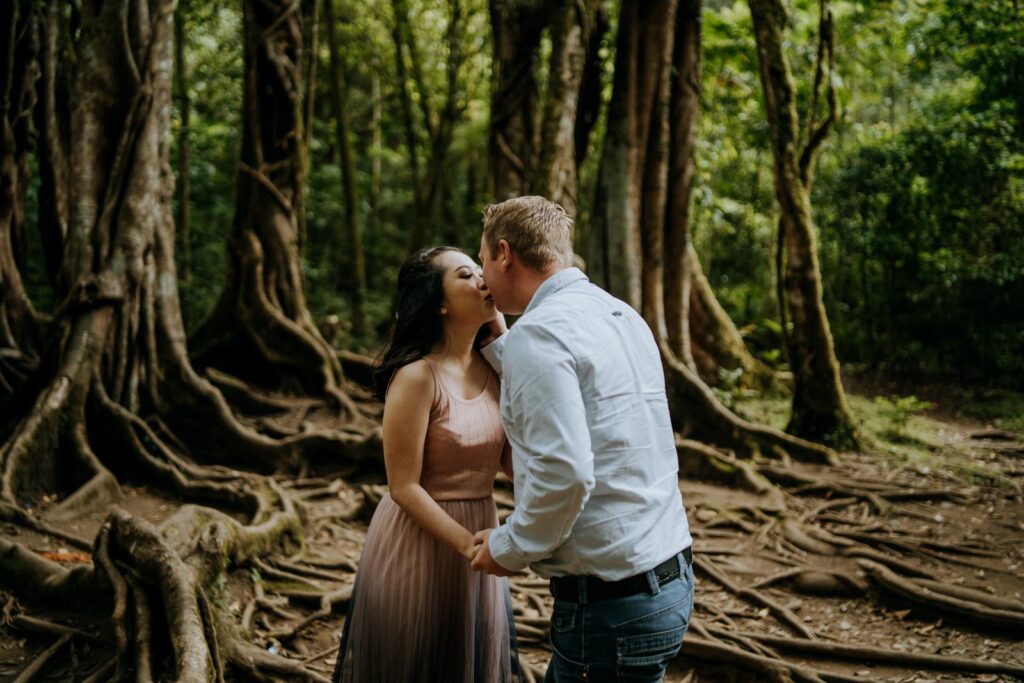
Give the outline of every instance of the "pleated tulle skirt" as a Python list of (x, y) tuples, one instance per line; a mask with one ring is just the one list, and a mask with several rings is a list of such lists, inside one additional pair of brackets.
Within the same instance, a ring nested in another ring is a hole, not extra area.
[[(423, 530), (388, 496), (382, 498), (368, 529), (334, 675), (334, 682), (378, 683), (405, 682), (502, 683), (520, 680), (507, 580), (472, 570), (467, 559)], [(440, 506), (455, 520), (472, 532), (497, 526), (497, 516), (493, 497), (475, 500), (437, 501)]]

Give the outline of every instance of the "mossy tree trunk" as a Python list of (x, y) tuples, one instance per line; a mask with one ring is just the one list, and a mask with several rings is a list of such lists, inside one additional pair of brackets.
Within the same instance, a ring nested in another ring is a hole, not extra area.
[[(491, 8), (494, 48), (490, 135), (490, 179), (497, 200), (529, 194), (542, 195), (562, 205), (571, 217), (576, 218), (578, 173), (588, 151), (589, 139), (600, 105), (600, 40), (607, 27), (602, 5), (598, 0), (549, 0), (524, 3), (492, 0)], [(547, 64), (547, 81), (542, 85), (539, 79), (542, 37), (550, 37), (551, 48)]]
[[(829, 68), (830, 116), (816, 127), (812, 112), (807, 145), (801, 146), (799, 118), (796, 107), (796, 91), (784, 46), (786, 21), (786, 12), (781, 0), (749, 0), (774, 161), (775, 191), (779, 206), (780, 255), (784, 263), (783, 270), (777, 274), (783, 284), (785, 299), (783, 307), (792, 328), (788, 330), (786, 347), (794, 379), (792, 412), (787, 431), (797, 436), (842, 448), (856, 448), (858, 441), (856, 426), (847, 402), (840, 375), (840, 369), (824, 305), (810, 193), (814, 155), (831, 128), (836, 109)], [(823, 65), (832, 62), (830, 36), (834, 35), (827, 3), (822, 1), (821, 43), (829, 45), (826, 56), (820, 50), (814, 97), (816, 107)]]
[[(642, 298), (637, 302), (658, 341), (666, 371), (666, 383), (674, 426), (681, 434), (745, 456), (787, 457), (827, 463), (835, 460), (832, 450), (744, 420), (724, 406), (690, 363), (673, 348), (666, 325), (666, 300), (662, 288), (667, 279), (677, 274), (662, 261), (662, 244), (670, 244), (674, 267), (691, 256), (684, 250), (689, 238), (674, 232), (688, 229), (688, 222), (675, 213), (689, 200), (689, 184), (682, 170), (692, 163), (694, 113), (694, 87), (700, 15), (699, 6), (684, 2), (678, 15), (673, 2), (644, 4), (624, 3), (620, 17), (615, 90), (609, 112), (598, 201), (605, 200), (606, 213), (598, 218), (608, 236), (613, 226), (621, 231), (631, 224), (609, 221), (613, 203), (624, 216), (634, 217), (631, 230), (640, 234), (633, 237), (623, 233), (619, 245), (642, 236), (643, 250), (635, 249), (631, 261), (623, 247), (604, 245), (604, 253), (642, 277)], [(695, 259), (685, 266), (691, 275), (700, 273)], [(626, 281), (620, 277), (605, 283), (613, 289)], [(690, 334), (691, 348), (696, 335)]]
[[(116, 652), (108, 671), (114, 679), (152, 680), (154, 671), (187, 681), (221, 681), (227, 668), (257, 676), (271, 670), (292, 680), (320, 680), (301, 667), (246, 644), (235, 632), (232, 619), (212, 605), (205, 593), (217, 575), (256, 555), (295, 545), (302, 531), (302, 518), (291, 497), (266, 477), (200, 464), (198, 460), (284, 467), (312, 437), (308, 435), (274, 441), (240, 424), (219, 390), (194, 372), (188, 359), (177, 291), (172, 208), (174, 181), (169, 164), (172, 48), (174, 0), (97, 0), (81, 3), (72, 94), (68, 231), (58, 282), (69, 283), (54, 313), (52, 340), (36, 370), (16, 387), (20, 399), (0, 411), (0, 520), (52, 536), (93, 554), (93, 566), (68, 570), (15, 543), (0, 539), (0, 586), (25, 602), (108, 610)], [(122, 479), (150, 484), (186, 501), (207, 501), (248, 517), (247, 523), (211, 508), (186, 505), (158, 529), (116, 508), (110, 513), (94, 544), (59, 529), (60, 522), (117, 501)], [(37, 58), (30, 52), (13, 52), (10, 73), (29, 73)], [(45, 494), (58, 500), (41, 517), (32, 512)], [(48, 16), (42, 13), (23, 15), (34, 22)], [(332, 450), (336, 454), (345, 439), (335, 438)]]
[(201, 368), (214, 368), (263, 388), (316, 396), (330, 396), (344, 414), (354, 418), (359, 411), (342, 388), (342, 371), (333, 349), (323, 340), (307, 308), (299, 256), (298, 208), (302, 200), (307, 151), (304, 127), (303, 47), (303, 3), (248, 0), (244, 4), (244, 68), (241, 157), (236, 182), (235, 209), (227, 248), (228, 266), (224, 288), (213, 310), (192, 336), (194, 362)]

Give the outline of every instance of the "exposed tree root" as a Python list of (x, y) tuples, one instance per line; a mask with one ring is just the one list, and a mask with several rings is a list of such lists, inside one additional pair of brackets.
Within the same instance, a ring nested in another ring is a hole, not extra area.
[(1024, 677), (1024, 667), (992, 661), (929, 654), (905, 652), (859, 645), (853, 646), (824, 641), (787, 638), (748, 632), (736, 634), (709, 626), (709, 631), (720, 636), (728, 636), (739, 635), (763, 643), (779, 650), (802, 653), (819, 657), (856, 662), (872, 662), (882, 664), (892, 664), (908, 668), (922, 668), (939, 671), (956, 671), (976, 673), (991, 673), (1008, 675), (1018, 677)]
[(685, 657), (717, 663), (730, 668), (745, 669), (758, 675), (758, 680), (770, 681), (774, 683), (862, 683), (863, 679), (817, 670), (791, 662), (749, 652), (723, 642), (690, 635), (684, 641), (681, 653)]
[(33, 680), (55, 654), (69, 643), (71, 639), (71, 635), (65, 634), (58, 639), (54, 644), (39, 654), (33, 662), (15, 678), (13, 683), (28, 683)]
[(775, 601), (756, 589), (739, 587), (720, 567), (718, 567), (710, 558), (698, 556), (694, 558), (694, 569), (705, 574), (734, 594), (766, 608), (780, 621), (807, 638), (813, 640), (817, 639), (817, 635), (800, 620), (791, 610)]
[(670, 409), (676, 429), (686, 436), (693, 434), (719, 448), (733, 451), (740, 457), (754, 457), (762, 454), (784, 459), (788, 456), (796, 460), (826, 464), (837, 463), (837, 456), (830, 448), (794, 437), (777, 430), (748, 422), (727, 409), (695, 372), (674, 356), (664, 339), (660, 343), (662, 359), (666, 369)]
[(869, 560), (861, 560), (857, 563), (865, 570), (873, 582), (886, 591), (893, 594), (917, 607), (964, 621), (968, 623), (1017, 632), (1024, 631), (1024, 610), (1014, 610), (998, 608), (975, 600), (949, 595), (947, 591), (940, 592), (930, 588), (928, 584), (920, 584), (901, 577), (886, 567)]

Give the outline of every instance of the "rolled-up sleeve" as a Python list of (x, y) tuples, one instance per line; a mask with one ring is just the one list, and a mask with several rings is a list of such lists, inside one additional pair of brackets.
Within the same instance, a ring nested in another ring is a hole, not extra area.
[(506, 372), (503, 378), (503, 415), (517, 426), (507, 431), (516, 454), (516, 503), (514, 513), (490, 535), (489, 548), (495, 560), (508, 570), (519, 571), (534, 562), (547, 558), (566, 541), (594, 486), (594, 459), (575, 357), (557, 335), (547, 329), (521, 323), (501, 349)]
[(489, 344), (480, 349), (481, 353), (499, 376), (502, 376), (503, 365), (502, 361), (505, 345), (509, 335), (508, 331), (495, 339)]

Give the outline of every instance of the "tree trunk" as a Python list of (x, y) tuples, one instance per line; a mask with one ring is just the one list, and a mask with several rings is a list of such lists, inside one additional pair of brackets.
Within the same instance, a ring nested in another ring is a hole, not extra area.
[[(623, 3), (619, 27), (615, 90), (610, 107), (599, 190), (598, 203), (605, 201), (605, 228), (616, 224), (606, 220), (613, 204), (621, 213), (635, 217), (631, 230), (656, 233), (644, 236), (644, 251), (635, 250), (630, 261), (621, 248), (611, 254), (624, 266), (644, 276), (643, 312), (658, 341), (666, 373), (666, 386), (674, 427), (683, 435), (691, 435), (746, 457), (765, 455), (780, 457), (788, 456), (820, 463), (833, 462), (835, 455), (830, 449), (745, 421), (726, 408), (702, 379), (670, 348), (664, 315), (665, 300), (658, 291), (666, 276), (658, 247), (662, 239), (678, 240), (670, 231), (687, 225), (669, 212), (666, 185), (667, 168), (682, 168), (692, 156), (680, 139), (691, 119), (682, 116), (679, 105), (688, 94), (679, 88), (692, 89), (692, 83), (671, 77), (670, 61), (674, 54), (678, 73), (681, 53), (693, 48), (699, 15), (692, 4), (685, 5), (677, 26), (674, 2), (647, 3), (642, 10), (634, 3)], [(676, 132), (669, 147), (667, 108), (674, 101), (672, 124)], [(673, 197), (673, 202), (688, 202), (688, 197)], [(691, 272), (698, 271), (694, 262), (688, 266)], [(678, 178), (673, 177), (673, 187), (686, 188), (677, 184)], [(684, 42), (674, 49), (674, 40)], [(615, 175), (608, 170), (614, 164)]]
[(180, 121), (178, 145), (179, 170), (178, 175), (178, 208), (177, 223), (182, 254), (180, 261), (183, 267), (181, 278), (185, 291), (184, 300), (187, 309), (191, 278), (190, 200), (190, 137), (191, 103), (189, 92), (189, 76), (185, 59), (185, 28), (183, 12), (179, 9), (175, 14), (174, 26), (175, 58), (175, 75)]
[(669, 117), (670, 129), (670, 146), (668, 170), (669, 185), (665, 219), (665, 243), (667, 267), (665, 271), (665, 318), (668, 344), (673, 351), (692, 371), (697, 369), (691, 347), (691, 332), (690, 295), (693, 276), (693, 259), (688, 256), (691, 248), (690, 205), (695, 168), (694, 153), (700, 108), (701, 75), (700, 70), (702, 0), (681, 0), (677, 11), (675, 40), (672, 62), (672, 82)]
[(580, 96), (590, 44), (590, 34), (594, 31), (600, 2), (595, 0), (585, 2), (565, 1), (555, 9), (551, 26), (552, 45), (548, 73), (548, 84), (544, 102), (537, 162), (530, 192), (541, 194), (561, 205), (572, 219), (576, 217), (577, 171), (585, 149), (578, 153), (576, 149), (576, 126), (579, 115)]
[[(688, 250), (687, 266), (690, 276), (688, 315), (689, 349), (696, 371), (705, 382), (713, 386), (725, 386), (721, 371), (730, 372), (743, 369), (737, 385), (764, 391), (776, 389), (778, 384), (771, 369), (751, 354), (736, 326), (718, 301), (711, 286), (701, 268), (696, 252), (691, 245)], [(666, 295), (667, 302), (672, 300)]]
[(659, 339), (666, 336), (664, 285), (665, 279), (665, 248), (669, 161), (669, 122), (668, 117), (677, 5), (676, 0), (645, 4), (644, 9), (651, 13), (641, 15), (641, 35), (640, 88), (637, 115), (641, 141), (646, 140), (646, 150), (638, 163), (642, 170), (640, 228), (643, 256), (642, 289), (642, 313)]
[(204, 368), (216, 368), (263, 387), (332, 398), (350, 418), (357, 415), (356, 407), (341, 389), (342, 370), (333, 350), (322, 338), (307, 309), (300, 266), (297, 205), (301, 204), (306, 152), (303, 125), (302, 42), (304, 14), (293, 2), (244, 2), (245, 45), (241, 157), (236, 182), (235, 210), (229, 241), (226, 285), (212, 312), (195, 333), (193, 341), (195, 363)]
[(609, 29), (609, 21), (604, 4), (600, 2), (593, 13), (578, 101), (576, 121), (574, 131), (577, 170), (582, 165), (588, 152), (591, 134), (599, 116), (602, 106), (602, 92), (603, 82), (602, 75), (604, 67), (600, 51), (603, 38)]
[[(792, 434), (838, 447), (856, 448), (858, 436), (842, 385), (832, 337), (823, 303), (816, 241), (811, 208), (808, 173), (814, 150), (806, 147), (803, 156), (810, 150), (810, 159), (802, 164), (799, 149), (799, 122), (796, 109), (795, 90), (784, 48), (785, 10), (780, 0), (750, 0), (774, 162), (776, 196), (781, 210), (779, 222), (785, 259), (784, 282), (786, 305), (792, 325), (787, 341), (787, 350), (794, 378), (794, 394), (791, 418), (786, 430)], [(824, 135), (812, 135), (811, 140), (819, 144)]]
[(351, 261), (355, 282), (352, 293), (352, 333), (361, 338), (366, 332), (365, 308), (366, 288), (366, 266), (356, 181), (355, 161), (350, 140), (347, 101), (347, 89), (338, 41), (333, 0), (324, 0), (324, 11), (330, 56), (331, 82), (331, 95), (342, 174), (342, 188), (345, 201), (345, 216), (351, 252)]
[(539, 115), (538, 65), (541, 35), (548, 22), (549, 3), (545, 0), (490, 0), (490, 11), (493, 36), (491, 115), (489, 146), (489, 174), (494, 196), (498, 201), (528, 193), (530, 180), (534, 172), (534, 157), (538, 148), (540, 128)]
[(0, 26), (3, 31), (3, 49), (0, 55), (0, 96), (2, 103), (0, 114), (0, 405), (14, 394), (15, 389), (35, 365), (42, 350), (46, 331), (44, 320), (36, 311), (26, 292), (21, 277), (18, 253), (23, 247), (25, 228), (24, 198), (30, 179), (28, 158), (36, 139), (32, 112), (36, 102), (36, 82), (40, 74), (38, 16), (23, 3), (11, 2), (0, 9)]
[(37, 158), (40, 178), (38, 227), (42, 243), (46, 272), (59, 294), (67, 291), (66, 283), (58, 285), (61, 260), (67, 235), (69, 210), (68, 146), (70, 118), (67, 76), (59, 65), (66, 50), (62, 1), (48, 0), (40, 22), (41, 54), (41, 77), (39, 85), (39, 102), (36, 108), (36, 126), (40, 133)]
[(720, 370), (743, 369), (742, 385), (765, 389), (773, 387), (774, 379), (770, 370), (750, 354), (734, 324), (719, 304), (709, 283), (703, 274), (691, 240), (690, 205), (695, 170), (694, 153), (700, 109), (701, 76), (700, 69), (702, 0), (680, 0), (676, 21), (676, 33), (672, 64), (672, 84), (669, 115), (670, 135), (668, 172), (669, 184), (664, 222), (666, 260), (664, 301), (668, 344), (674, 354), (691, 370), (697, 372), (706, 383), (715, 386), (723, 384)]
[(616, 42), (613, 91), (606, 115), (606, 129), (599, 170), (588, 254), (589, 269), (595, 282), (636, 309), (641, 309), (641, 244), (639, 230), (640, 197), (635, 181), (639, 173), (636, 108), (639, 50), (639, 3), (625, 2), (621, 5)]
[[(297, 539), (303, 523), (292, 499), (269, 478), (195, 464), (190, 452), (212, 460), (233, 452), (237, 461), (283, 466), (306, 436), (276, 442), (238, 424), (221, 393), (191, 370), (177, 295), (172, 208), (174, 179), (169, 167), (173, 0), (125, 0), (83, 5), (73, 95), (69, 232), (60, 278), (72, 286), (55, 313), (57, 329), (45, 363), (21, 389), (32, 389), (40, 377), (45, 384), (29, 398), (0, 413), (0, 432), (8, 437), (0, 448), (0, 521), (23, 526), (92, 552), (93, 566), (70, 570), (0, 538), (0, 585), (18, 596), (62, 606), (83, 602), (110, 611), (116, 650), (113, 679), (152, 680), (152, 671), (189, 681), (224, 680), (225, 667), (254, 674), (254, 669), (289, 670), (289, 680), (318, 680), (310, 671), (247, 646), (234, 631), (233, 620), (207, 599), (206, 590), (222, 571)], [(209, 500), (249, 516), (246, 525), (215, 509), (185, 506), (159, 530), (115, 508), (102, 528), (94, 545), (49, 525), (119, 498), (117, 474), (140, 478), (185, 500)], [(59, 501), (41, 514), (27, 514), (44, 494), (56, 494)], [(23, 74), (27, 64), (18, 60), (10, 72)]]

